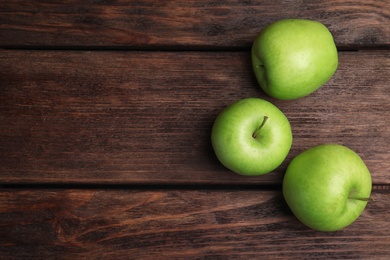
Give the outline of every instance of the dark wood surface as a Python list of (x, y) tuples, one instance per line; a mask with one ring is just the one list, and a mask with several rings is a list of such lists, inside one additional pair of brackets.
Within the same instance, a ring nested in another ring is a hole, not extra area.
[[(345, 1), (125, 1), (5, 1), (0, 2), (0, 259), (316, 259), (389, 259), (390, 255), (390, 151), (390, 4), (389, 0)], [(373, 177), (373, 199), (357, 222), (340, 231), (327, 233), (310, 230), (296, 220), (284, 202), (281, 192), (281, 182), (288, 162), (301, 151), (320, 143), (341, 143), (358, 152), (366, 163)], [(270, 98), (260, 90), (251, 69), (250, 46), (257, 33), (267, 24), (279, 18), (311, 18), (324, 23), (333, 33), (339, 51), (340, 65), (334, 76), (325, 86), (307, 97), (293, 101), (281, 101)], [(267, 99), (279, 107), (291, 121), (294, 137), (293, 147), (285, 162), (273, 172), (264, 176), (250, 178), (237, 175), (222, 167), (213, 153), (210, 142), (210, 132), (213, 121), (221, 109), (236, 100), (250, 96)]]
[[(286, 166), (290, 159), (307, 148), (323, 143), (338, 143), (346, 145), (357, 152), (363, 157), (372, 173), (374, 184), (390, 184), (387, 171), (390, 167), (389, 139), (390, 83), (390, 55), (388, 51), (340, 52), (340, 66), (332, 80), (318, 91), (303, 99), (292, 101), (278, 101), (267, 97), (259, 88), (252, 74), (249, 52), (144, 52), (100, 51), (96, 52), (62, 51), (0, 51), (1, 63), (0, 76), (3, 86), (1, 91), (2, 159), (0, 180), (5, 183), (44, 183), (48, 182), (67, 183), (161, 184), (184, 183), (191, 184), (210, 183), (217, 184), (248, 183), (277, 184), (281, 182)], [(238, 99), (253, 96), (270, 100), (284, 112), (291, 122), (294, 138), (292, 149), (286, 162), (273, 173), (253, 178), (239, 176), (222, 167), (213, 153), (210, 141), (211, 127), (216, 116), (222, 108)]]
[(158, 47), (173, 49), (181, 49), (190, 47), (219, 49), (224, 48), (249, 48), (255, 35), (268, 23), (285, 18), (303, 18), (317, 20), (327, 25), (334, 34), (339, 47), (348, 48), (387, 47), (390, 43), (390, 29), (389, 25), (390, 5), (389, 0), (373, 0), (359, 1), (341, 0), (325, 1), (321, 0), (307, 1), (286, 1), (282, 0), (264, 1), (248, 1), (232, 0), (222, 1), (198, 0), (160, 1), (150, 0), (136, 1), (116, 0), (110, 1), (100, 0), (86, 1), (66, 0), (49, 2), (45, 1), (2, 0), (0, 7), (0, 30), (2, 34), (0, 44), (5, 46), (32, 47), (90, 47), (109, 48), (116, 47), (148, 49)]
[(7, 259), (16, 256), (26, 258), (52, 259), (58, 257), (68, 259), (204, 259), (276, 259), (315, 259), (319, 258), (334, 259), (387, 259), (390, 253), (389, 220), (390, 192), (387, 186), (387, 190), (379, 189), (373, 193), (374, 203), (370, 203), (360, 218), (351, 226), (336, 232), (319, 232), (308, 229), (298, 222), (287, 208), (279, 191), (243, 190), (155, 190), (151, 191), (135, 190), (6, 190), (0, 191), (0, 230), (3, 234), (0, 238), (1, 254), (0, 258)]

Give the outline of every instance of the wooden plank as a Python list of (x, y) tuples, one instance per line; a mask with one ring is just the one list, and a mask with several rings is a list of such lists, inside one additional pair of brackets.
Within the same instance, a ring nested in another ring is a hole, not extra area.
[[(338, 143), (346, 145), (360, 154), (367, 164), (372, 173), (374, 184), (389, 184), (388, 171), (390, 164), (389, 142), (390, 138), (390, 103), (390, 53), (386, 51), (354, 52), (340, 52), (340, 67), (333, 78), (322, 88), (308, 97), (293, 101), (278, 101), (263, 94), (257, 84), (250, 65), (250, 54), (245, 52), (98, 52), (70, 51), (63, 52), (39, 51), (0, 51), (0, 141), (0, 182), (4, 184), (39, 183), (152, 184), (280, 184), (287, 164), (297, 154), (310, 147), (324, 143)], [(259, 97), (271, 101), (285, 113), (291, 122), (294, 138), (292, 149), (286, 161), (271, 174), (252, 178), (239, 176), (225, 169), (216, 158), (210, 145), (210, 132), (215, 117), (225, 106), (239, 99), (247, 97)]]
[(373, 47), (390, 48), (390, 2), (386, 0), (351, 1), (347, 0), (284, 1), (280, 0), (270, 1), (242, 1), (238, 0), (220, 1), (201, 1), (197, 0), (185, 1), (157, 1), (153, 0), (137, 1), (118, 0), (114, 1), (85, 1), (65, 0), (52, 2), (42, 1), (3, 0), (0, 5), (0, 46), (17, 48), (28, 47), (42, 47), (77, 48), (88, 46), (108, 48), (118, 47), (139, 49), (152, 48), (169, 48), (173, 49), (194, 48), (249, 48), (254, 38), (263, 27), (271, 22), (285, 18), (300, 18), (317, 20), (328, 26), (334, 35), (338, 46), (342, 48), (362, 48)]
[(0, 190), (0, 247), (2, 259), (49, 258), (60, 257), (64, 259), (192, 259), (199, 259), (203, 257), (217, 259), (257, 259), (262, 258), (302, 259), (315, 258), (330, 259), (386, 259), (390, 254), (390, 223), (389, 219), (390, 195), (388, 186), (373, 192), (373, 199), (357, 221), (345, 229), (335, 232), (319, 232), (308, 229), (296, 220), (285, 204), (280, 191), (227, 191), (205, 190), (201, 191), (181, 190), (162, 190), (140, 191), (118, 190)]

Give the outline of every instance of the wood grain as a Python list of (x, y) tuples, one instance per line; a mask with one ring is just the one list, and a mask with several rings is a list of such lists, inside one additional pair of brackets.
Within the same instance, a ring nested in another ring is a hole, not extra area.
[[(239, 185), (256, 184), (280, 184), (287, 164), (295, 155), (312, 146), (324, 143), (338, 143), (346, 145), (361, 155), (371, 171), (375, 184), (389, 184), (388, 171), (390, 164), (389, 142), (390, 138), (390, 84), (390, 54), (386, 51), (340, 52), (340, 66), (333, 78), (322, 88), (308, 97), (293, 101), (278, 101), (270, 98), (261, 92), (254, 78), (250, 64), (250, 52), (120, 52), (102, 51), (98, 52), (78, 51), (0, 51), (0, 180), (2, 184), (43, 183), (131, 184), (235, 184)], [(215, 117), (225, 106), (239, 99), (253, 96), (267, 99), (279, 107), (288, 117), (292, 125), (294, 140), (291, 151), (285, 162), (274, 172), (264, 176), (251, 178), (239, 176), (225, 169), (215, 157), (210, 144), (210, 131)]]
[(155, 48), (178, 49), (198, 49), (249, 48), (254, 38), (263, 27), (274, 21), (285, 18), (300, 18), (317, 20), (327, 25), (334, 35), (338, 46), (345, 49), (374, 48), (390, 48), (390, 2), (386, 0), (349, 1), (345, 0), (285, 1), (281, 0), (245, 1), (236, 0), (220, 1), (201, 1), (197, 0), (185, 1), (157, 1), (153, 0), (135, 1), (85, 1), (65, 0), (52, 2), (42, 1), (3, 0), (0, 5), (0, 47), (25, 48), (81, 48), (85, 47), (104, 48), (114, 48), (151, 49)]
[(386, 259), (390, 254), (390, 223), (389, 218), (390, 194), (388, 189), (376, 190), (373, 194), (374, 201), (370, 202), (362, 215), (351, 225), (340, 231), (327, 233), (310, 230), (297, 221), (285, 204), (280, 191), (270, 191), (162, 190), (0, 190), (0, 259), (52, 258), (57, 257), (64, 259), (179, 259), (276, 259), (318, 258), (325, 259)]

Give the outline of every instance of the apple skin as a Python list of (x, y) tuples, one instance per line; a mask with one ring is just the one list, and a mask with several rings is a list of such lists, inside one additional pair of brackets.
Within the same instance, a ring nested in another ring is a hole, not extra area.
[(372, 182), (370, 173), (360, 156), (350, 149), (344, 146), (336, 144), (324, 144), (308, 149), (297, 156), (289, 163), (283, 182), (283, 195), (288, 205), (296, 217), (304, 224), (313, 229), (320, 231), (335, 231), (343, 228), (351, 224), (361, 215), (367, 204), (371, 194)]
[(338, 66), (338, 56), (337, 49), (332, 34), (322, 23), (314, 21), (301, 19), (284, 19), (273, 23), (264, 28), (259, 34), (253, 42), (251, 56), (253, 69), (260, 86), (264, 92), (273, 97), (278, 99), (287, 100), (300, 98), (308, 95), (316, 90), (326, 83), (334, 74)]
[(270, 172), (279, 166), (285, 159), (292, 145), (292, 133), (289, 121), (283, 113), (274, 105), (268, 101), (257, 98), (246, 98), (235, 102), (224, 109), (216, 118), (212, 128), (211, 137), (212, 146), (219, 161), (226, 167), (234, 172), (242, 175), (253, 176), (265, 174)]

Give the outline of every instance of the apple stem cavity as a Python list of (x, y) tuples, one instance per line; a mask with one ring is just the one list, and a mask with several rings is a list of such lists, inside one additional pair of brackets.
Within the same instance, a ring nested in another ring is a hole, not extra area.
[(266, 116), (264, 116), (263, 119), (262, 123), (261, 123), (254, 133), (253, 132), (252, 137), (256, 139), (260, 132), (260, 131), (265, 124), (268, 119), (268, 117)]
[(374, 200), (370, 197), (366, 198), (359, 197), (355, 197), (356, 191), (357, 190), (352, 190), (349, 195), (348, 199), (355, 200), (364, 201), (369, 202), (367, 201), (371, 201)]

